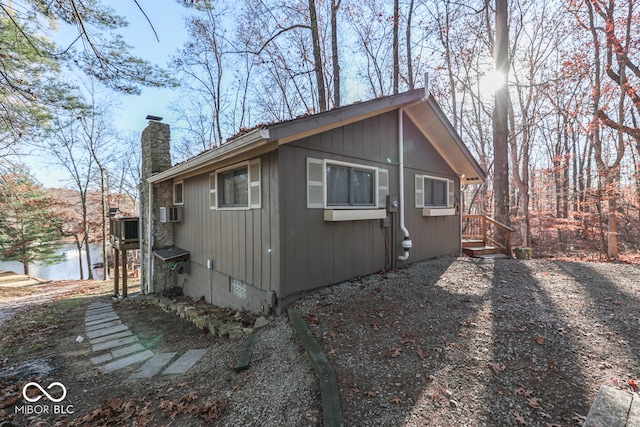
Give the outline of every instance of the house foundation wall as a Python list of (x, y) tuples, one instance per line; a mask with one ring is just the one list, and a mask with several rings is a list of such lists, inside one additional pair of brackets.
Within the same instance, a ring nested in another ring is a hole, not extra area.
[(192, 262), (190, 274), (177, 274), (177, 282), (185, 295), (195, 299), (204, 298), (207, 302), (219, 307), (230, 307), (240, 310), (246, 310), (254, 312), (267, 314), (273, 312), (279, 313), (276, 304), (275, 293), (263, 290), (249, 284), (244, 283), (228, 275), (214, 269), (209, 269), (205, 266)]

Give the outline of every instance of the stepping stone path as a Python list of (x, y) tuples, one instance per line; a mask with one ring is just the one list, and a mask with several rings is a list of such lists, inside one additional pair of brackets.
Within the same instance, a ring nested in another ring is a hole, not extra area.
[(88, 306), (85, 319), (86, 335), (95, 355), (89, 360), (104, 373), (114, 372), (133, 365), (145, 363), (129, 376), (129, 379), (137, 379), (150, 378), (162, 371), (162, 375), (172, 375), (185, 373), (199, 361), (206, 353), (207, 349), (193, 349), (187, 351), (171, 364), (165, 368), (178, 353), (156, 353), (147, 349), (139, 342), (139, 338), (132, 333), (127, 326), (122, 323), (111, 304), (96, 301)]

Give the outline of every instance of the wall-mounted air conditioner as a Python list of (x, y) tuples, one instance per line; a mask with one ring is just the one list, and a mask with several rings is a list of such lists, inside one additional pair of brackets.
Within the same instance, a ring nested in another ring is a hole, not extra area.
[(183, 218), (182, 206), (174, 206), (170, 207), (159, 207), (159, 220), (161, 223), (172, 222), (182, 222)]

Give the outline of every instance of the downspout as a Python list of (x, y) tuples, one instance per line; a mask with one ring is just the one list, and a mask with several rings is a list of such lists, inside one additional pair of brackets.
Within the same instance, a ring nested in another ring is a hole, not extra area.
[(412, 246), (412, 243), (409, 232), (405, 225), (405, 211), (404, 206), (405, 202), (404, 191), (404, 146), (403, 123), (403, 116), (405, 109), (409, 108), (424, 102), (427, 100), (428, 94), (426, 88), (423, 98), (399, 109), (399, 188), (399, 205), (400, 227), (404, 235), (402, 246), (405, 253), (397, 258), (401, 261), (407, 261), (409, 257), (409, 252)]
[(146, 278), (147, 282), (147, 294), (152, 293), (153, 271), (152, 272), (153, 264), (153, 249), (152, 251), (153, 243), (152, 241), (153, 237), (153, 227), (152, 225), (153, 221), (152, 217), (153, 213), (153, 183), (149, 182), (148, 185), (149, 200), (148, 203), (148, 240), (147, 251), (148, 249), (147, 258), (148, 266), (147, 273), (148, 273)]

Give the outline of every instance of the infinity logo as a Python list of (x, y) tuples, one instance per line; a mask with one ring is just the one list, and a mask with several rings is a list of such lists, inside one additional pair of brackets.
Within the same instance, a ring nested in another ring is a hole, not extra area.
[(49, 385), (46, 389), (51, 389), (52, 387), (57, 386), (61, 387), (63, 392), (62, 397), (58, 398), (54, 398), (37, 383), (35, 382), (29, 382), (24, 386), (23, 391), (23, 397), (28, 401), (32, 403), (39, 401), (43, 396), (39, 394), (37, 397), (31, 398), (27, 396), (27, 389), (32, 386), (37, 388), (51, 401), (56, 403), (60, 402), (66, 398), (67, 391), (65, 386), (59, 382), (54, 382)]

